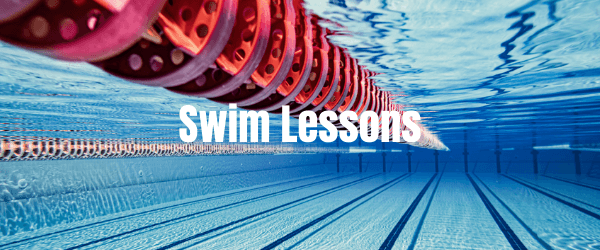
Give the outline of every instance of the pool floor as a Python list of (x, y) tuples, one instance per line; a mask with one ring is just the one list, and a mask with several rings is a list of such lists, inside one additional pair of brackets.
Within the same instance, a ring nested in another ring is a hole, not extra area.
[(0, 248), (23, 249), (202, 249), (595, 249), (600, 248), (600, 180), (581, 181), (567, 176), (554, 176), (503, 174), (446, 173), (341, 173), (305, 177), (177, 201), (97, 218), (0, 238)]

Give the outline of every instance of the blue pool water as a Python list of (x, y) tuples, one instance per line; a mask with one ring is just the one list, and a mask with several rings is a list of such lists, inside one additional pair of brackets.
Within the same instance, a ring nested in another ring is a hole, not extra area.
[[(600, 249), (600, 46), (600, 1), (500, 1), (308, 0), (306, 8), (325, 19), (321, 24), (335, 32), (329, 39), (343, 47), (369, 69), (383, 74), (374, 77), (379, 86), (394, 93), (396, 102), (421, 113), (425, 123), (452, 151), (439, 152), (392, 143), (315, 143), (311, 146), (376, 149), (371, 153), (334, 153), (169, 157), (0, 162), (0, 249), (188, 249), (473, 249)], [(147, 87), (120, 80), (88, 64), (63, 62), (0, 43), (0, 139), (38, 137), (86, 139), (92, 138), (153, 140), (166, 143), (179, 142), (179, 108), (191, 103), (201, 110), (227, 110), (227, 106), (202, 99), (178, 95), (160, 88)], [(280, 116), (271, 115), (270, 141), (281, 141)], [(292, 121), (292, 133), (298, 125)], [(299, 148), (306, 144), (291, 144)]]

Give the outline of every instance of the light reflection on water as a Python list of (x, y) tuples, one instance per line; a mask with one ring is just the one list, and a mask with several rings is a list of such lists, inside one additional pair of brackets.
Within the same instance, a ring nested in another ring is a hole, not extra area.
[[(329, 21), (323, 21), (323, 25), (335, 31), (330, 40), (344, 47), (371, 70), (384, 73), (375, 77), (378, 85), (395, 92), (397, 102), (422, 113), (428, 126), (438, 133), (446, 144), (461, 143), (466, 129), (471, 141), (485, 143), (494, 141), (496, 132), (503, 138), (511, 138), (509, 144), (530, 144), (533, 134), (543, 135), (540, 144), (567, 143), (574, 140), (596, 142), (599, 137), (600, 91), (600, 1), (398, 1), (318, 0), (308, 0), (305, 7)], [(192, 104), (203, 110), (226, 110), (225, 106), (202, 99), (180, 96), (159, 88), (152, 88), (129, 83), (111, 76), (87, 64), (62, 62), (24, 51), (5, 44), (0, 44), (0, 136), (42, 136), (68, 138), (159, 138), (177, 140), (177, 128), (181, 125), (177, 114), (181, 105)], [(271, 138), (277, 141), (280, 117), (271, 115), (272, 125)]]
[(378, 76), (379, 84), (403, 94), (396, 100), (420, 111), (435, 111), (427, 122), (440, 132), (441, 139), (447, 144), (462, 142), (464, 130), (475, 135), (470, 140), (487, 142), (494, 140), (494, 128), (503, 136), (511, 136), (513, 142), (530, 144), (533, 130), (541, 134), (563, 135), (541, 138), (550, 142), (568, 142), (575, 139), (597, 141), (598, 136), (599, 111), (597, 102), (600, 98), (600, 42), (600, 1), (440, 1), (431, 0), (359, 1), (330, 1), (329, 5), (317, 0), (309, 0), (307, 6), (317, 14), (329, 20), (327, 27), (337, 31), (338, 36), (331, 40), (350, 49), (351, 54), (367, 64), (370, 69), (386, 74)]

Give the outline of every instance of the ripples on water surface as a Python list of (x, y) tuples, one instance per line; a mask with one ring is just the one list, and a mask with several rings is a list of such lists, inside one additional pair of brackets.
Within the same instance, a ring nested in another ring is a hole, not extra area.
[[(596, 142), (599, 137), (600, 63), (600, 1), (377, 1), (309, 0), (305, 6), (325, 19), (324, 24), (337, 33), (330, 39), (344, 47), (370, 69), (384, 74), (377, 76), (378, 85), (395, 91), (398, 102), (421, 112), (428, 126), (439, 133), (445, 144), (462, 143), (464, 130), (468, 130), (470, 141), (493, 142), (495, 133), (515, 144), (530, 144), (533, 136), (543, 134), (545, 143), (567, 143), (575, 140)], [(161, 138), (177, 140), (177, 128), (181, 125), (177, 114), (181, 105), (193, 103), (210, 110), (222, 109), (226, 107), (205, 100), (175, 95), (164, 90), (127, 83), (86, 64), (60, 62), (2, 44), (0, 57), (2, 128), (4, 135), (115, 138)], [(276, 131), (271, 133), (274, 140), (278, 137)]]
[(372, 69), (387, 74), (379, 77), (379, 83), (404, 95), (396, 100), (422, 112), (432, 111), (422, 115), (430, 118), (428, 123), (440, 132), (442, 140), (449, 144), (462, 139), (463, 129), (471, 130), (473, 140), (494, 140), (491, 132), (496, 130), (502, 135), (530, 142), (533, 130), (552, 137), (547, 139), (557, 142), (572, 142), (574, 135), (581, 136), (580, 140), (598, 138), (598, 107), (600, 80), (600, 1), (352, 1), (329, 1), (335, 3), (326, 5), (317, 0), (311, 0), (308, 6), (320, 15), (333, 21), (329, 26), (340, 34), (334, 40), (344, 46), (350, 47), (353, 54)]

